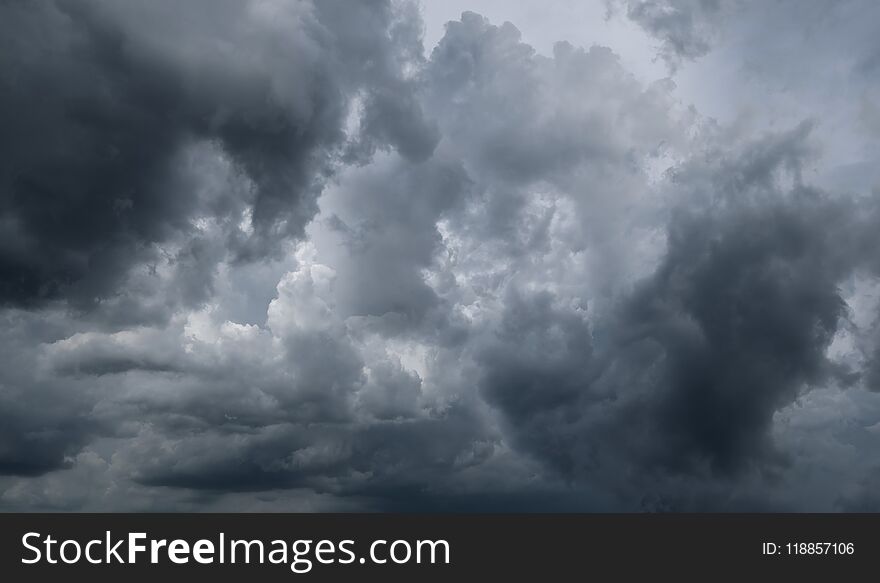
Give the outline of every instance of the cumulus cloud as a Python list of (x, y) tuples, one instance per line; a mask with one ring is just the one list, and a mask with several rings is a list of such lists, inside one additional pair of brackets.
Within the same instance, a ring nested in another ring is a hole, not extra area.
[[(0, 509), (564, 510), (872, 509), (877, 471), (856, 454), (874, 447), (880, 418), (876, 193), (813, 180), (829, 149), (819, 116), (760, 130), (711, 118), (682, 100), (675, 78), (644, 80), (633, 75), (612, 47), (557, 43), (549, 55), (536, 52), (513, 23), (493, 23), (472, 11), (449, 23), (436, 47), (423, 47), (419, 5), (402, 1), (336, 2), (123, 2), (42, 0), (1, 5), (0, 96), (0, 274), (0, 319)], [(732, 3), (700, 2), (625, 2), (626, 14), (662, 42), (661, 55), (672, 63), (709, 55), (720, 16)]]

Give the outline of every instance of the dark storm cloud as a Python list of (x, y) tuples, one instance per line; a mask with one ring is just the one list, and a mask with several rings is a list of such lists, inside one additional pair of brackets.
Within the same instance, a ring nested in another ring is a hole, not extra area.
[[(62, 390), (37, 387), (40, 396), (27, 396), (11, 391), (5, 391), (0, 402), (0, 423), (2, 427), (0, 431), (0, 475), (20, 475), (27, 476), (38, 475), (70, 465), (68, 457), (78, 452), (94, 435), (96, 429), (87, 417), (88, 409), (81, 403), (71, 403)], [(36, 409), (40, 410), (39, 416), (33, 415)]]
[[(880, 358), (870, 287), (879, 275), (876, 196), (847, 196), (809, 185), (819, 151), (812, 122), (757, 137), (704, 118), (679, 101), (671, 79), (641, 84), (610, 48), (557, 44), (550, 56), (536, 53), (513, 24), (494, 25), (476, 13), (464, 13), (427, 57), (417, 4), (381, 1), (55, 2), (3, 3), (0, 96), (0, 188), (2, 303), (0, 374), (0, 509), (62, 509), (702, 510), (870, 507), (876, 475), (853, 460), (879, 443), (880, 402), (874, 401)], [(661, 53), (673, 63), (705, 54), (727, 2), (626, 2), (629, 15), (663, 43)]]
[(527, 449), (532, 449), (539, 459), (569, 474), (575, 470), (578, 454), (571, 450), (571, 444), (562, 445), (578, 435), (570, 433), (572, 422), (582, 423), (580, 411), (588, 409), (592, 400), (603, 398), (588, 392), (596, 372), (593, 362), (592, 338), (590, 329), (582, 313), (554, 305), (554, 299), (550, 293), (543, 292), (527, 297), (513, 290), (506, 303), (502, 322), (496, 333), (498, 338), (480, 357), (484, 367), (483, 390), (487, 399), (504, 413), (509, 423), (509, 429)]
[(828, 242), (819, 234), (838, 209), (807, 200), (793, 205), (732, 212), (724, 217), (699, 216), (680, 219), (671, 227), (669, 253), (655, 278), (638, 292), (630, 307), (629, 324), (646, 334), (637, 341), (649, 343), (657, 352), (651, 366), (657, 366), (657, 422), (661, 435), (663, 463), (678, 467), (706, 461), (718, 471), (734, 471), (766, 451), (766, 434), (774, 412), (794, 399), (802, 388), (824, 380), (826, 351), (845, 309), (836, 286), (846, 267), (836, 261)]
[[(317, 209), (315, 200), (345, 136), (343, 126), (350, 97), (362, 90), (367, 99), (366, 139), (394, 145), (407, 155), (424, 159), (437, 139), (412, 98), (413, 84), (402, 77), (401, 67), (420, 55), (419, 31), (404, 28), (389, 2), (345, 3), (267, 3), (233, 2), (149, 2), (34, 2), (6, 2), (2, 7), (0, 114), (3, 127), (0, 208), (4, 233), (0, 250), (0, 301), (23, 305), (59, 296), (87, 303), (112, 293), (134, 261), (149, 261), (157, 251), (153, 245), (193, 235), (192, 218), (217, 217), (243, 256), (267, 254), (280, 236), (298, 236)], [(198, 185), (187, 181), (177, 162), (185, 149), (199, 142), (215, 142), (253, 185), (253, 194), (244, 200), (199, 200)], [(253, 234), (236, 230), (243, 208), (250, 206)]]
[[(217, 263), (225, 257), (271, 254), (278, 238), (298, 235), (317, 209), (315, 199), (346, 138), (343, 126), (352, 96), (364, 94), (370, 114), (360, 139), (399, 149), (404, 156), (427, 158), (437, 138), (410, 95), (415, 83), (406, 79), (402, 69), (421, 58), (420, 29), (410, 14), (414, 7), (383, 2), (272, 3), (222, 2), (199, 3), (57, 2), (48, 1), (2, 3), (0, 66), (4, 72), (0, 88), (0, 150), (0, 215), (3, 227), (0, 251), (0, 302), (31, 307), (48, 299), (64, 297), (77, 306), (99, 306), (120, 325), (168, 310), (168, 304), (194, 305), (207, 297)], [(37, 474), (58, 467), (96, 433), (93, 393), (61, 390), (54, 380), (38, 381), (35, 370), (3, 374), (3, 473)], [(150, 354), (133, 354), (126, 342), (85, 343), (71, 360), (60, 357), (53, 368), (74, 387), (73, 380), (133, 373), (180, 373), (189, 367), (171, 350), (157, 349), (163, 339), (148, 338), (144, 347)], [(320, 387), (341, 385), (345, 351), (333, 348), (332, 380), (321, 385), (321, 370), (313, 366), (300, 370), (301, 382)], [(165, 254), (172, 254), (172, 287), (156, 287), (150, 266)], [(320, 336), (289, 340), (297, 355), (329, 350)], [(221, 224), (219, 241), (198, 231), (192, 223), (208, 218)], [(40, 339), (14, 336), (14, 327), (4, 345), (19, 344), (26, 355)], [(321, 408), (327, 399), (319, 390), (305, 406)], [(231, 170), (203, 162), (224, 155)], [(253, 232), (236, 228), (246, 210)], [(205, 189), (217, 175), (226, 176), (230, 183)], [(192, 159), (186, 151), (194, 147), (208, 150)], [(102, 298), (117, 296), (120, 303), (108, 306)], [(337, 404), (330, 402), (327, 414), (339, 415)]]
[(32, 344), (35, 339), (51, 338), (58, 334), (51, 322), (45, 323), (21, 313), (8, 312), (0, 315), (0, 343), (4, 348), (0, 361), (0, 453), (0, 475), (39, 475), (52, 470), (71, 465), (71, 456), (75, 454), (97, 434), (108, 429), (90, 415), (94, 397), (88, 390), (74, 391), (46, 370)]
[[(145, 439), (137, 446), (143, 450), (125, 453), (138, 455), (134, 472), (137, 480), (146, 484), (221, 491), (237, 490), (256, 491), (282, 487), (309, 487), (317, 491), (327, 491), (342, 495), (370, 495), (380, 499), (399, 488), (425, 488), (433, 479), (442, 482), (461, 462), (456, 459), (470, 442), (479, 426), (468, 411), (451, 411), (441, 419), (374, 423), (367, 426), (321, 425), (299, 426), (283, 425), (267, 426), (247, 435), (232, 436), (221, 431), (209, 430), (192, 437), (182, 434), (153, 441)], [(144, 454), (149, 454), (151, 462), (143, 464)], [(173, 453), (168, 447), (173, 443)]]
[(588, 481), (606, 481), (625, 491), (619, 471), (642, 489), (639, 494), (657, 493), (671, 509), (680, 508), (682, 491), (664, 491), (673, 476), (683, 474), (724, 479), (754, 468), (771, 467), (782, 460), (769, 435), (773, 415), (807, 389), (824, 384), (840, 372), (826, 359), (826, 352), (847, 312), (838, 285), (855, 270), (869, 266), (867, 250), (876, 244), (876, 203), (838, 200), (797, 183), (788, 191), (775, 187), (781, 175), (798, 175), (808, 125), (789, 133), (753, 144), (736, 157), (682, 168), (674, 183), (679, 188), (714, 189), (705, 209), (693, 199), (675, 212), (668, 229), (668, 250), (653, 276), (639, 284), (616, 313), (592, 331), (577, 311), (552, 309), (554, 299), (546, 294), (507, 302), (497, 339), (481, 357), (485, 367), (482, 391), (504, 412), (515, 440), (558, 471)]

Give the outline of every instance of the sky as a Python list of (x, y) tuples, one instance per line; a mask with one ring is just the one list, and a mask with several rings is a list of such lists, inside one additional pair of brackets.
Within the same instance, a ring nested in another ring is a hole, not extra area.
[(0, 9), (0, 511), (427, 511), (435, 512), (880, 511), (880, 99), (880, 4), (871, 0), (421, 0), (8, 0)]

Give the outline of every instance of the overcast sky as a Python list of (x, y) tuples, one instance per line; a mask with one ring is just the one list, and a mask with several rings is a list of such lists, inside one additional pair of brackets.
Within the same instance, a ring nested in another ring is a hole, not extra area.
[(422, 0), (9, 0), (0, 8), (0, 510), (21, 510), (820, 511), (880, 510), (880, 36), (880, 4), (872, 0)]

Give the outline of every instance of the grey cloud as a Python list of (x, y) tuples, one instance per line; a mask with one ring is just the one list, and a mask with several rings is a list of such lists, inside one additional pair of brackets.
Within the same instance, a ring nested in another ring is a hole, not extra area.
[[(2, 299), (5, 303), (26, 304), (63, 296), (87, 305), (112, 294), (132, 264), (153, 259), (158, 245), (193, 236), (192, 220), (208, 217), (220, 221), (242, 257), (268, 254), (280, 236), (298, 235), (317, 210), (316, 199), (346, 137), (342, 127), (351, 96), (362, 89), (378, 111), (365, 129), (422, 159), (430, 154), (432, 135), (409, 94), (414, 89), (401, 75), (397, 42), (414, 54), (418, 37), (395, 28), (396, 9), (388, 2), (371, 2), (353, 11), (334, 2), (282, 4), (227, 2), (195, 3), (182, 7), (175, 3), (44, 2), (3, 4), (3, 70), (8, 72), (1, 96), (4, 128), (3, 197)], [(252, 184), (252, 195), (232, 188), (220, 196), (248, 194), (243, 199), (199, 201), (198, 186), (188, 182), (177, 161), (187, 148), (203, 142), (215, 142)], [(244, 234), (237, 227), (243, 210), (249, 209), (254, 232)], [(210, 281), (210, 268), (200, 279)]]
[[(426, 56), (417, 4), (405, 2), (229, 2), (178, 4), (86, 1), (3, 4), (0, 65), (16, 74), (1, 81), (2, 152), (2, 319), (0, 367), (0, 508), (9, 509), (735, 510), (871, 508), (876, 474), (856, 459), (876, 444), (878, 358), (873, 284), (878, 279), (876, 194), (843, 194), (811, 184), (812, 166), (823, 157), (820, 119), (762, 135), (708, 120), (680, 101), (671, 79), (645, 84), (632, 76), (611, 48), (557, 44), (551, 55), (537, 54), (513, 24), (494, 25), (473, 12), (447, 25), (445, 38)], [(690, 59), (705, 53), (726, 2), (628, 2), (629, 15), (662, 40), (666, 57)]]
[(824, 381), (824, 354), (843, 315), (843, 302), (837, 291), (842, 266), (829, 255), (829, 242), (816, 235), (835, 209), (817, 203), (795, 204), (795, 208), (764, 208), (757, 212), (734, 212), (722, 218), (699, 216), (673, 224), (669, 252), (655, 279), (637, 294), (630, 313), (634, 325), (646, 329), (645, 342), (656, 343), (660, 377), (657, 390), (661, 395), (659, 409), (664, 462), (675, 465), (706, 461), (717, 471), (731, 471), (762, 454), (773, 413), (796, 397), (801, 388)]
[[(736, 3), (728, 0), (622, 0), (621, 4), (625, 7), (627, 16), (660, 42), (659, 54), (673, 69), (683, 60), (694, 59), (705, 55), (710, 51), (718, 31), (720, 22), (725, 10)], [(609, 0), (608, 5), (613, 10), (616, 5), (613, 0)]]
[(70, 465), (70, 458), (97, 435), (107, 430), (91, 413), (94, 394), (88, 390), (73, 390), (49, 372), (40, 360), (39, 351), (34, 349), (34, 339), (51, 339), (64, 332), (51, 323), (51, 316), (42, 322), (20, 312), (7, 312), (2, 315), (2, 331), (0, 337), (4, 350), (0, 362), (0, 467), (0, 475), (38, 475)]
[(512, 289), (497, 333), (497, 339), (480, 354), (483, 371), (482, 387), (487, 399), (504, 413), (509, 423), (509, 431), (541, 460), (555, 466), (566, 474), (573, 474), (579, 455), (566, 442), (576, 436), (577, 430), (570, 425), (581, 423), (579, 412), (589, 408), (592, 400), (601, 400), (603, 396), (591, 395), (588, 390), (597, 372), (593, 362), (592, 334), (584, 314), (555, 305), (551, 294), (544, 292), (526, 298)]
[(573, 205), (577, 222), (554, 234), (559, 254), (593, 248), (597, 254), (616, 259), (599, 261), (610, 270), (616, 265), (622, 278), (632, 262), (625, 240), (635, 213), (653, 214), (655, 202), (648, 199), (647, 165), (656, 158), (659, 145), (674, 154), (683, 150), (693, 127), (692, 114), (677, 107), (670, 95), (672, 84), (661, 81), (646, 87), (634, 79), (608, 47), (577, 48), (565, 43), (557, 43), (552, 58), (536, 54), (512, 24), (496, 26), (475, 13), (464, 13), (461, 21), (447, 24), (447, 33), (434, 50), (426, 74), (432, 85), (427, 98), (445, 136), (438, 151), (447, 148), (461, 157), (463, 166), (474, 184), (472, 197), (452, 222), (453, 230), (475, 242), (475, 256), (496, 246), (482, 273), (508, 265), (503, 279), (544, 258), (540, 246), (548, 243), (547, 231), (563, 214), (561, 206)]
[(658, 497), (649, 504), (674, 509), (701, 507), (697, 490), (682, 498), (681, 487), (669, 489), (674, 475), (692, 475), (697, 480), (733, 480), (750, 471), (783, 467), (784, 456), (771, 440), (773, 415), (794, 401), (804, 391), (831, 383), (839, 372), (826, 358), (826, 352), (847, 312), (838, 285), (855, 270), (866, 266), (864, 251), (876, 238), (872, 220), (876, 205), (836, 199), (797, 184), (789, 191), (774, 186), (783, 165), (796, 175), (806, 133), (801, 130), (761, 141), (714, 165), (707, 185), (705, 161), (680, 169), (677, 188), (715, 187), (713, 203), (702, 210), (693, 202), (677, 210), (668, 227), (668, 249), (655, 273), (638, 285), (616, 313), (599, 320), (593, 330), (576, 311), (548, 311), (554, 299), (543, 293), (524, 305), (520, 298), (508, 303), (495, 340), (484, 357), (483, 393), (506, 414), (513, 437), (536, 456), (566, 475), (607, 483), (618, 491), (625, 491), (621, 478), (639, 483), (641, 497), (652, 492)]
[(425, 282), (421, 272), (430, 266), (442, 240), (436, 226), (441, 218), (455, 209), (471, 190), (471, 181), (459, 162), (439, 157), (414, 167), (391, 161), (384, 167), (359, 171), (348, 181), (343, 181), (333, 201), (333, 230), (348, 253), (340, 259), (337, 285), (342, 314), (382, 317), (397, 315), (416, 326), (440, 300), (435, 293)]

